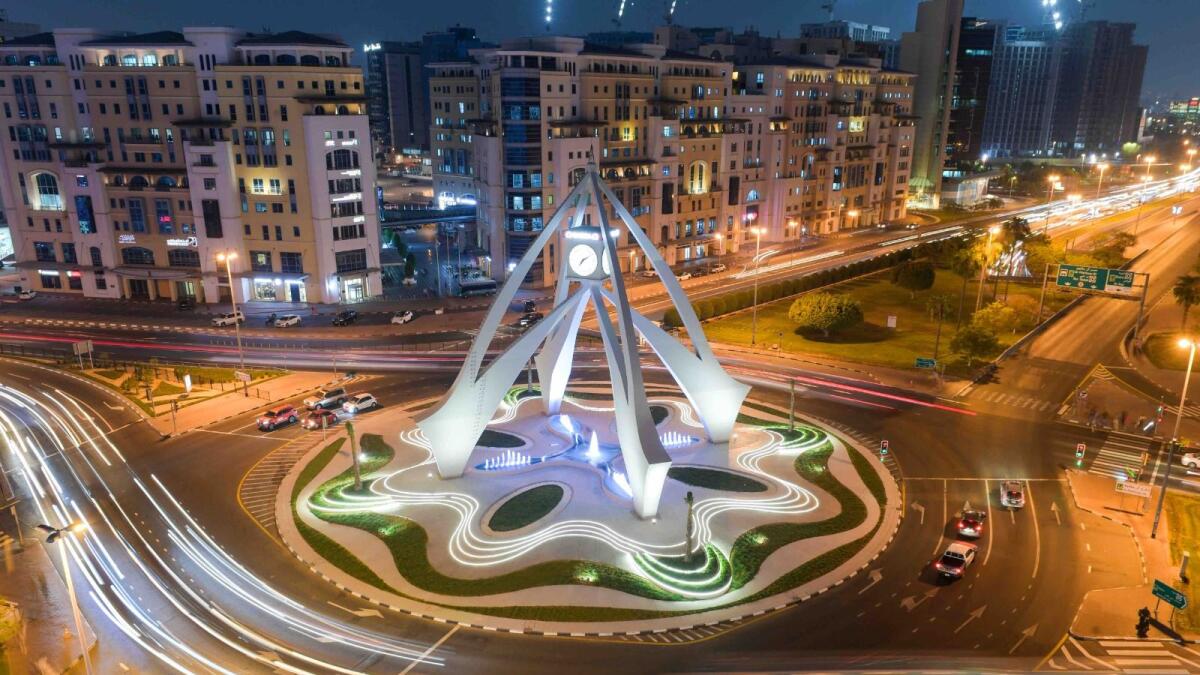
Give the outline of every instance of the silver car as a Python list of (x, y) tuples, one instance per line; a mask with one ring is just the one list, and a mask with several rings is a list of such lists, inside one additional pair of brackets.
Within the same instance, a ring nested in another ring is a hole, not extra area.
[(1025, 491), (1024, 484), (1020, 481), (1003, 481), (999, 487), (1000, 505), (1012, 508), (1023, 508), (1025, 504)]

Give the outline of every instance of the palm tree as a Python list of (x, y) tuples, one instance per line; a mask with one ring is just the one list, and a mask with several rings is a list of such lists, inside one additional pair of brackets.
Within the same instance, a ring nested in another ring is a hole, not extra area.
[(937, 327), (933, 357), (936, 361), (939, 352), (942, 323), (946, 313), (952, 310), (953, 306), (953, 300), (952, 296), (944, 295), (934, 295), (929, 297), (926, 303), (926, 307), (930, 314), (931, 319), (936, 318), (938, 322)]
[(956, 331), (961, 325), (963, 317), (965, 294), (969, 280), (979, 273), (982, 260), (980, 251), (973, 247), (956, 250), (951, 260), (949, 266), (952, 272), (962, 277), (962, 284), (959, 301), (956, 325)]
[(1183, 309), (1181, 325), (1181, 330), (1185, 330), (1187, 317), (1191, 307), (1200, 303), (1200, 276), (1188, 275), (1178, 277), (1172, 289), (1172, 294), (1177, 302)]

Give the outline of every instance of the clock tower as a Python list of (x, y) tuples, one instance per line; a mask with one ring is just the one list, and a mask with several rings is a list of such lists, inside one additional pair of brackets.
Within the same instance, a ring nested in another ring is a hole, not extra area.
[(564, 230), (567, 276), (573, 280), (605, 280), (612, 274), (611, 264), (602, 239), (601, 228), (593, 226), (580, 226)]

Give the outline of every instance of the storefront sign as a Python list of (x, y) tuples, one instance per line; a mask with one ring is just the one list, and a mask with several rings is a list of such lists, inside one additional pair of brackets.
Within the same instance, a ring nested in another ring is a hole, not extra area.
[(132, 234), (120, 234), (118, 238), (119, 243), (125, 244), (136, 243), (136, 237)]
[(166, 244), (170, 247), (198, 247), (198, 238), (194, 236), (190, 236), (192, 237), (167, 239)]

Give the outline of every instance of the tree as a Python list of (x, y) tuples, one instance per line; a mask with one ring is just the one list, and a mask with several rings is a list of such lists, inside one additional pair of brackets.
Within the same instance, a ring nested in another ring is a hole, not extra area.
[(858, 302), (850, 297), (823, 292), (803, 296), (794, 301), (788, 311), (789, 318), (803, 330), (819, 330), (826, 338), (832, 332), (844, 329), (863, 322), (863, 314)]
[(1200, 303), (1200, 276), (1188, 275), (1178, 277), (1172, 289), (1172, 294), (1177, 302), (1182, 308), (1181, 330), (1185, 330), (1187, 317), (1192, 306)]
[(964, 316), (964, 303), (968, 282), (979, 273), (982, 261), (979, 249), (970, 247), (961, 249), (952, 257), (950, 264), (950, 269), (953, 273), (962, 277), (962, 283), (958, 307), (956, 327), (961, 327), (961, 322)]
[(995, 334), (984, 327), (973, 323), (958, 331), (952, 339), (950, 345), (952, 350), (966, 357), (968, 361), (968, 367), (972, 366), (975, 359), (985, 356), (995, 351), (1000, 347)]
[(905, 263), (893, 268), (891, 279), (893, 284), (910, 291), (910, 298), (915, 298), (916, 291), (927, 290), (933, 286), (936, 274), (933, 264), (927, 261), (915, 261)]
[(942, 326), (943, 321), (947, 312), (951, 311), (953, 307), (953, 300), (952, 296), (944, 295), (933, 295), (926, 301), (926, 307), (930, 314), (930, 318), (938, 320), (933, 357), (936, 361), (940, 349), (940, 342)]
[(413, 278), (415, 274), (415, 269), (416, 265), (414, 253), (409, 252), (405, 257), (404, 274), (406, 278)]
[(994, 335), (1002, 333), (1015, 331), (1019, 321), (1019, 317), (1014, 309), (1002, 303), (994, 302), (975, 312), (972, 318), (971, 325), (983, 328)]

